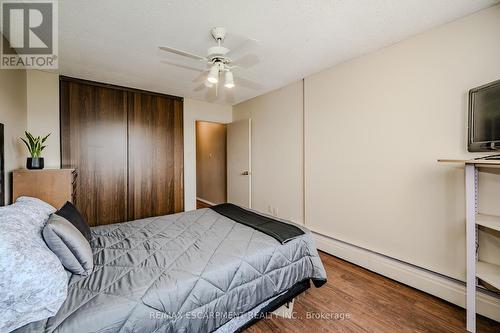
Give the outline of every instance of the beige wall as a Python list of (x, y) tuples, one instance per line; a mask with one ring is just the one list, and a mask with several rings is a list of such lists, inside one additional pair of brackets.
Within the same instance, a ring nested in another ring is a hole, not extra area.
[(197, 188), (197, 197), (211, 203), (217, 204), (226, 202), (227, 198), (226, 173), (226, 124), (201, 121), (196, 121), (196, 166)]
[(10, 175), (12, 170), (19, 168), (25, 167), (26, 161), (28, 154), (27, 150), (20, 140), (20, 137), (24, 135), (27, 123), (26, 90), (26, 72), (23, 70), (0, 70), (0, 122), (4, 124), (4, 138), (6, 182), (6, 194), (5, 199), (8, 204), (10, 201), (11, 190)]
[(27, 70), (27, 129), (35, 136), (42, 136), (51, 133), (46, 142), (46, 147), (42, 155), (46, 168), (60, 168), (59, 105), (59, 78), (58, 74), (34, 70)]
[(463, 170), (436, 164), (436, 159), (444, 157), (472, 157), (466, 150), (467, 93), (470, 88), (500, 79), (500, 6), (496, 6), (422, 34), (374, 53), (345, 63), (307, 78), (305, 82), (306, 190), (306, 225), (314, 231), (459, 279), (465, 279), (465, 259), (464, 185)]
[(234, 106), (233, 117), (235, 121), (248, 118), (252, 118), (252, 208), (264, 212), (275, 214), (280, 217), (300, 223), (303, 223), (303, 187), (302, 180), (303, 168), (302, 145), (302, 107), (303, 103), (302, 96), (302, 82), (296, 82), (273, 92), (257, 97)]
[(184, 101), (184, 186), (185, 210), (187, 211), (196, 209), (196, 136), (195, 125), (196, 121), (206, 121), (222, 123), (230, 123), (232, 120), (232, 107), (229, 105), (222, 105), (185, 98)]
[[(379, 51), (339, 65), (305, 79), (304, 127), (305, 133), (305, 188), (306, 226), (317, 232), (462, 280), (465, 272), (465, 238), (463, 169), (437, 165), (436, 159), (444, 157), (475, 157), (466, 152), (467, 91), (471, 88), (500, 78), (500, 43), (497, 35), (500, 30), (500, 5), (424, 33)], [(253, 208), (266, 212), (272, 204), (278, 208), (278, 216), (300, 221), (302, 207), (302, 117), (302, 84), (298, 82), (284, 88), (236, 105), (233, 112), (234, 120), (251, 117), (253, 122)], [(500, 207), (496, 203), (500, 197), (500, 176), (481, 175), (482, 211), (500, 214)], [(500, 262), (500, 244), (489, 235), (482, 234), (480, 258), (492, 262)]]

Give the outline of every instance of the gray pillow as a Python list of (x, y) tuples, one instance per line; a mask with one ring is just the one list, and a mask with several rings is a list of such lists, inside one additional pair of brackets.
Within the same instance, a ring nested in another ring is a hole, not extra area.
[(57, 256), (64, 267), (73, 273), (81, 275), (87, 275), (93, 270), (93, 260), (92, 251), (89, 243), (79, 230), (70, 222), (63, 217), (55, 214), (52, 214), (43, 230), (43, 236), (47, 245)]

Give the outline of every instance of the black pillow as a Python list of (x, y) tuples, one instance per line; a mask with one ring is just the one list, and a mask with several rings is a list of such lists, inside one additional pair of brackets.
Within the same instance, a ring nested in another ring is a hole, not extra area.
[(62, 208), (59, 209), (55, 214), (59, 215), (67, 220), (77, 228), (88, 241), (92, 240), (91, 239), (91, 232), (89, 227), (86, 222), (82, 216), (76, 208), (71, 202), (67, 201)]

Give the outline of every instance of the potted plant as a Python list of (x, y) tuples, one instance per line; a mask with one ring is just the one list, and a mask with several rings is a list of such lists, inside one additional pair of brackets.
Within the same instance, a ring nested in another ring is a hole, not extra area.
[(41, 152), (47, 147), (43, 145), (51, 133), (47, 134), (46, 136), (42, 138), (39, 136), (35, 137), (29, 132), (25, 131), (25, 135), (27, 139), (21, 138), (21, 139), (25, 144), (31, 156), (27, 158), (27, 163), (26, 165), (27, 169), (44, 169), (44, 160), (41, 156)]

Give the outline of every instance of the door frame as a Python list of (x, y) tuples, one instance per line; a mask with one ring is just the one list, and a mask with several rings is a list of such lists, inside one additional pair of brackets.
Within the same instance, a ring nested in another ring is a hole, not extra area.
[[(252, 184), (253, 182), (252, 163), (252, 118), (244, 118), (242, 119), (235, 120), (231, 123), (242, 121), (248, 121), (248, 142), (249, 146), (248, 159), (248, 176), (247, 174), (248, 180), (248, 208), (252, 209)], [(229, 185), (229, 182), (226, 183)], [(229, 189), (228, 192), (229, 194)]]
[(251, 210), (252, 206), (252, 185), (253, 181), (252, 162), (252, 119), (248, 117), (249, 123), (249, 171), (249, 207)]
[[(205, 199), (201, 199), (201, 201), (198, 197), (198, 191), (197, 186), (198, 176), (197, 161), (198, 163), (197, 148), (197, 123), (200, 122), (210, 123), (215, 124), (226, 125), (226, 126), (232, 122), (228, 122), (209, 120), (200, 120), (196, 119), (194, 122), (194, 144), (195, 148), (194, 151), (194, 155), (195, 183), (195, 200), (198, 201), (198, 200), (204, 203), (212, 205), (216, 205), (213, 203)], [(226, 129), (226, 171), (225, 175), (226, 181), (226, 203), (227, 201), (227, 146), (227, 127)]]

